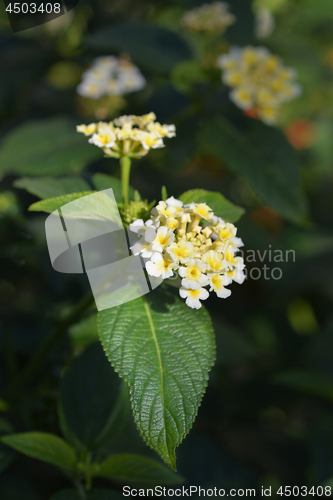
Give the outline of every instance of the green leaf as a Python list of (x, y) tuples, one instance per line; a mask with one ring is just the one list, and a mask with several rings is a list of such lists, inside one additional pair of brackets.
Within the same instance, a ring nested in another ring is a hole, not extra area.
[(131, 409), (130, 404), (130, 399), (129, 392), (127, 384), (123, 381), (121, 381), (120, 388), (113, 407), (112, 413), (106, 425), (103, 430), (99, 435), (97, 439), (95, 444), (96, 448), (103, 449), (107, 449), (109, 445), (113, 443), (114, 439), (118, 437), (122, 433), (127, 422), (130, 414)]
[(2, 437), (1, 441), (5, 444), (26, 455), (65, 469), (74, 470), (76, 461), (76, 456), (72, 447), (61, 438), (52, 434), (40, 432), (31, 432), (27, 433), (13, 434)]
[[(94, 191), (87, 191), (83, 192), (68, 194), (40, 201), (33, 204), (29, 207), (29, 211), (41, 211), (51, 213), (56, 210), (61, 208), (64, 205), (71, 202), (94, 193)], [(80, 214), (77, 214), (78, 219)]]
[(161, 197), (164, 202), (168, 197), (167, 190), (165, 186), (163, 185), (161, 189)]
[(208, 77), (204, 68), (200, 62), (193, 60), (186, 60), (182, 61), (173, 68), (171, 75), (171, 80), (176, 89), (182, 92), (190, 92), (194, 84), (202, 83), (206, 81)]
[[(123, 500), (124, 498), (123, 494), (117, 491), (105, 489), (96, 489), (84, 494), (86, 499), (87, 500)], [(52, 496), (49, 500), (82, 500), (83, 497), (79, 491), (75, 489), (67, 489), (59, 492)]]
[(0, 175), (6, 173), (36, 176), (55, 175), (64, 175), (78, 173), (90, 162), (94, 159), (102, 157), (100, 150), (88, 143), (87, 138), (76, 132), (76, 123), (64, 117), (57, 117), (36, 121), (26, 122), (8, 133), (4, 138), (0, 146)]
[(126, 405), (126, 401), (122, 400), (122, 406), (116, 405), (120, 386), (120, 381), (111, 367), (99, 343), (91, 345), (79, 356), (73, 362), (65, 373), (61, 383), (61, 405), (65, 424), (80, 443), (91, 450), (107, 446), (119, 430), (119, 413), (124, 421), (122, 410)]
[(69, 426), (65, 417), (61, 400), (59, 398), (58, 403), (57, 410), (59, 426), (63, 436), (74, 448), (76, 450), (82, 451), (82, 447), (81, 443), (77, 438), (74, 432), (73, 431)]
[(48, 177), (34, 178), (24, 177), (13, 182), (15, 187), (27, 190), (30, 193), (42, 199), (51, 198), (67, 194), (85, 191), (89, 191), (90, 187), (81, 177), (70, 177), (58, 178)]
[(70, 339), (74, 348), (81, 347), (85, 347), (93, 342), (98, 341), (97, 320), (97, 315), (98, 314), (94, 313), (79, 322), (73, 325), (69, 329), (69, 333)]
[(176, 474), (155, 460), (138, 455), (130, 454), (118, 454), (110, 456), (104, 460), (101, 464), (97, 475), (106, 478), (119, 481), (126, 484), (130, 483), (149, 484), (153, 485), (182, 483), (183, 479), (177, 474)]
[(196, 415), (207, 384), (208, 373), (215, 359), (215, 348), (214, 333), (209, 315), (203, 307), (199, 310), (192, 310), (177, 298), (159, 291), (154, 291), (149, 296), (151, 303), (142, 297), (114, 308), (102, 311), (98, 315), (98, 327), (102, 344), (111, 363), (119, 374), (129, 384), (135, 422), (146, 443), (157, 452), (170, 467), (175, 470), (175, 449), (190, 430)]
[[(92, 178), (92, 182), (95, 188), (99, 191), (107, 189), (112, 188), (115, 198), (117, 202), (122, 202), (121, 182), (119, 179), (109, 175), (100, 173), (96, 173)], [(129, 200), (133, 200), (135, 191), (130, 185), (129, 188)]]
[(99, 51), (105, 51), (109, 52), (118, 51), (127, 53), (142, 69), (146, 69), (156, 73), (169, 73), (173, 66), (182, 60), (191, 58), (191, 51), (185, 42), (174, 32), (170, 30), (159, 26), (142, 23), (138, 24), (127, 23), (122, 25), (113, 25), (102, 29), (96, 32), (88, 38), (87, 42), (90, 47)]
[(5, 400), (1, 399), (0, 400), (0, 412), (5, 412), (9, 410), (9, 405)]
[[(29, 208), (30, 211), (44, 211), (50, 213), (67, 205), (66, 210), (66, 218), (76, 219), (97, 220), (108, 220), (116, 222), (120, 228), (121, 222), (119, 212), (117, 207), (112, 198), (103, 192), (84, 192), (82, 193), (75, 193), (40, 201), (31, 205)], [(77, 200), (81, 200), (68, 206), (67, 204)]]
[(221, 193), (208, 191), (201, 189), (195, 189), (184, 192), (179, 198), (185, 204), (192, 203), (190, 202), (201, 203), (206, 202), (212, 209), (216, 215), (220, 217), (227, 222), (236, 222), (241, 217), (244, 212), (244, 209), (240, 207), (235, 205), (231, 202), (226, 199)]
[(306, 204), (301, 190), (300, 175), (297, 163), (296, 153), (280, 130), (264, 125), (259, 121), (244, 117), (238, 117), (237, 126), (227, 119), (220, 116), (205, 124), (202, 128), (200, 135), (203, 149), (207, 152), (216, 156), (234, 173), (244, 178), (250, 185), (262, 203), (276, 210), (283, 216), (293, 222), (304, 224), (307, 220)]
[[(15, 452), (0, 442), (0, 473), (7, 468), (9, 464), (13, 461), (15, 454)], [(6, 420), (0, 417), (0, 435), (8, 434), (13, 432), (13, 429), (10, 423)]]
[(331, 381), (323, 375), (310, 371), (303, 370), (295, 368), (276, 374), (272, 377), (272, 381), (277, 384), (282, 385), (295, 390), (322, 397), (332, 402), (333, 400), (333, 385)]

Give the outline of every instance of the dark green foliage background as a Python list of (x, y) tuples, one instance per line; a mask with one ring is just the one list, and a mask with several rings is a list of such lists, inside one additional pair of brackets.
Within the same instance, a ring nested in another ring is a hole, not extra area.
[[(182, 32), (179, 21), (183, 11), (200, 2), (139, 0), (106, 2), (102, 0), (81, 0), (69, 25), (57, 33), (50, 33), (46, 25), (13, 35), (0, 2), (0, 135), (0, 433), (38, 431), (65, 435), (69, 441), (97, 445), (99, 424), (104, 426), (110, 408), (119, 403), (118, 380), (99, 359), (92, 345), (79, 359), (74, 357), (98, 338), (94, 306), (84, 310), (24, 388), (12, 382), (46, 336), (90, 290), (85, 276), (60, 274), (51, 269), (44, 234), (45, 213), (28, 212), (28, 207), (39, 199), (114, 186), (116, 197), (120, 194), (119, 183), (106, 176), (119, 177), (118, 162), (103, 158), (100, 151), (75, 132), (75, 124), (93, 122), (93, 117), (83, 114), (74, 89), (83, 71), (97, 55), (128, 53), (142, 70), (149, 84), (143, 91), (126, 96), (126, 103), (118, 114), (155, 112), (160, 123), (176, 123), (177, 137), (166, 141), (166, 149), (151, 152), (146, 158), (133, 163), (131, 185), (150, 201), (159, 199), (162, 184), (175, 198), (190, 188), (219, 192), (246, 212), (236, 224), (246, 250), (267, 251), (264, 261), (248, 262), (248, 267), (282, 267), (282, 279), (248, 279), (242, 286), (232, 285), (232, 296), (225, 301), (212, 297), (205, 304), (212, 318), (216, 333), (217, 357), (195, 425), (176, 452), (178, 472), (185, 478), (185, 484), (225, 488), (253, 488), (284, 485), (316, 485), (333, 481), (333, 265), (332, 127), (333, 7), (332, 0), (267, 0), (258, 2), (272, 7), (277, 27), (268, 39), (257, 41), (253, 34), (252, 3), (248, 0), (229, 0), (238, 22), (225, 33), (228, 42), (242, 46), (249, 44), (264, 45), (283, 57), (286, 64), (297, 68), (304, 95), (283, 107), (278, 130), (246, 117), (229, 101), (216, 68), (203, 68), (195, 54), (203, 50), (200, 40)], [(0, 500), (79, 499), (69, 480), (52, 466), (14, 453), (0, 444)], [(84, 355), (97, 360), (100, 377), (105, 369), (104, 406), (86, 429), (79, 418), (94, 410), (94, 373), (90, 393), (70, 392), (78, 380), (64, 386), (64, 370), (81, 358), (82, 381), (91, 381), (84, 369)], [(106, 433), (104, 456), (112, 453), (141, 454), (154, 459), (158, 456), (145, 445), (125, 404), (113, 428), (117, 436)], [(282, 131), (296, 120), (309, 120), (316, 138), (307, 149), (295, 152)], [(96, 479), (90, 499), (120, 498), (121, 482)], [(296, 262), (268, 262), (268, 250), (295, 250)], [(58, 420), (57, 404), (61, 395), (68, 424)], [(60, 69), (65, 60), (67, 70)], [(75, 431), (68, 433), (67, 424)]]

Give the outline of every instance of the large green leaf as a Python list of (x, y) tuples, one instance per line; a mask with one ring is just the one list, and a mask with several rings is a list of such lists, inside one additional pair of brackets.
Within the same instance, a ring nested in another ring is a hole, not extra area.
[(41, 432), (30, 432), (28, 433), (13, 434), (2, 437), (1, 439), (3, 443), (26, 455), (65, 469), (73, 470), (75, 468), (76, 458), (75, 452), (71, 446), (58, 436), (52, 434)]
[(244, 117), (238, 117), (237, 125), (227, 119), (220, 116), (204, 124), (200, 132), (200, 137), (203, 149), (223, 161), (230, 170), (247, 180), (262, 203), (276, 210), (282, 215), (293, 222), (300, 223), (305, 223), (307, 219), (306, 204), (301, 191), (300, 174), (297, 163), (296, 153), (281, 131), (263, 124), (259, 121)]
[(94, 159), (102, 157), (101, 151), (88, 143), (87, 138), (77, 132), (73, 121), (63, 117), (57, 117), (38, 121), (26, 122), (8, 133), (0, 145), (0, 175), (7, 173), (36, 176), (55, 175), (64, 175), (78, 173), (84, 168), (86, 164)]
[(177, 298), (155, 290), (149, 295), (150, 303), (143, 297), (113, 308), (102, 311), (98, 314), (98, 326), (101, 340), (108, 358), (115, 369), (129, 384), (134, 418), (140, 432), (147, 444), (159, 453), (163, 459), (171, 468), (175, 469), (175, 449), (180, 443), (191, 428), (207, 384), (208, 373), (215, 359), (215, 348), (214, 333), (209, 315), (204, 308), (192, 310)]
[[(121, 182), (119, 179), (109, 175), (100, 173), (93, 175), (92, 182), (95, 188), (99, 191), (107, 189), (112, 188), (115, 198), (118, 202), (122, 202)], [(135, 190), (129, 185), (129, 200), (134, 200), (134, 194)]]
[(182, 483), (183, 479), (177, 474), (171, 471), (166, 467), (155, 460), (143, 456), (130, 454), (119, 454), (110, 456), (104, 460), (101, 464), (97, 475), (110, 479), (119, 481), (125, 484), (137, 483), (142, 484), (153, 484), (157, 485), (162, 484), (171, 484)]
[(155, 73), (158, 72), (168, 73), (179, 61), (191, 58), (191, 51), (185, 42), (174, 32), (162, 27), (143, 23), (139, 24), (126, 23), (122, 25), (114, 25), (103, 28), (91, 35), (88, 39), (88, 45), (95, 50), (112, 52), (117, 51), (127, 53), (141, 68), (150, 70)]
[(90, 449), (107, 446), (111, 440), (119, 430), (119, 418), (124, 421), (123, 409), (127, 410), (126, 405), (126, 400), (122, 399), (120, 406), (116, 404), (119, 393), (120, 381), (111, 367), (99, 343), (95, 343), (89, 346), (80, 356), (76, 358), (65, 373), (61, 383), (61, 404), (63, 416), (62, 427), (69, 428), (72, 434), (74, 434), (77, 440)]
[(226, 199), (221, 193), (208, 191), (201, 189), (195, 189), (184, 192), (179, 198), (185, 204), (192, 203), (190, 202), (201, 203), (206, 202), (212, 209), (215, 214), (220, 217), (227, 222), (236, 222), (241, 217), (244, 212), (244, 209), (235, 205), (231, 202)]
[(15, 187), (27, 190), (30, 193), (42, 199), (57, 197), (65, 194), (76, 193), (84, 191), (89, 191), (90, 187), (81, 177), (69, 177), (59, 178), (47, 177), (35, 178), (23, 177), (14, 182)]
[[(123, 500), (124, 498), (123, 494), (117, 491), (105, 489), (96, 489), (84, 494), (86, 499), (87, 500)], [(49, 500), (82, 500), (82, 495), (78, 490), (74, 489), (67, 489), (59, 492), (52, 496)]]

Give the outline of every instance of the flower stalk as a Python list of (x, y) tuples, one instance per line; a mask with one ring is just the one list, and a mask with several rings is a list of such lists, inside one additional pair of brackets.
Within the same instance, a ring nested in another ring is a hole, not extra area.
[(131, 163), (131, 159), (127, 156), (125, 155), (120, 158), (121, 174), (122, 197), (122, 200), (125, 208), (128, 204), (129, 181), (130, 175)]

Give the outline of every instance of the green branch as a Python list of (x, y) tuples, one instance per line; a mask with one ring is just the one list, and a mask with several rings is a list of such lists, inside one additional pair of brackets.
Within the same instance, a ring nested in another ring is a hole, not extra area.
[(124, 156), (120, 158), (121, 172), (122, 195), (122, 200), (125, 208), (128, 203), (129, 180), (130, 176), (131, 161), (128, 156)]

